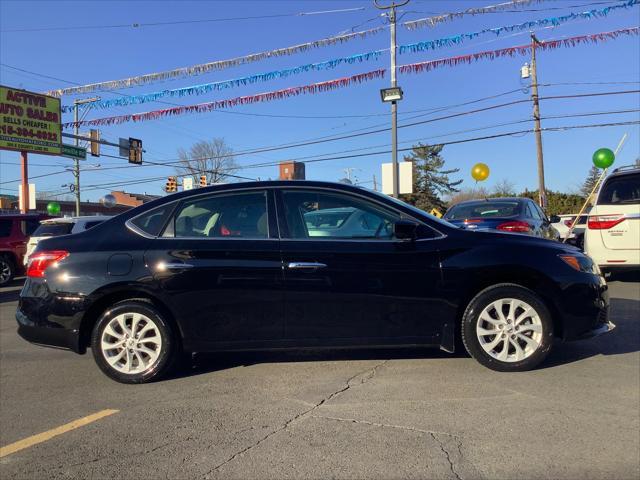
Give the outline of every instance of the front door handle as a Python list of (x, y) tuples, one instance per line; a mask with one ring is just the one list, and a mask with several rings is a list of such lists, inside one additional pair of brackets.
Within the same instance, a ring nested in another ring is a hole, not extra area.
[(291, 262), (287, 264), (288, 269), (297, 270), (312, 270), (314, 271), (322, 268), (326, 268), (327, 266), (326, 264), (313, 262)]

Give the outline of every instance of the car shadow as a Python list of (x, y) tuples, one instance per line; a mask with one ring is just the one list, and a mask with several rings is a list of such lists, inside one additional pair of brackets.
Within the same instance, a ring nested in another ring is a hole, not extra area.
[(8, 303), (13, 302), (18, 300), (20, 292), (24, 283), (24, 278), (18, 278), (14, 279), (6, 285), (0, 288), (0, 304)]
[[(280, 351), (201, 353), (195, 355), (172, 374), (171, 379), (194, 376), (244, 366), (267, 363), (372, 360), (458, 358), (470, 357), (464, 350), (452, 354), (434, 348), (418, 347), (395, 348), (322, 349), (304, 349)], [(640, 351), (640, 300), (633, 299), (611, 298), (611, 319), (616, 326), (614, 332), (592, 339), (563, 343), (558, 341), (548, 358), (537, 369), (545, 369), (576, 362), (599, 355), (618, 355)]]

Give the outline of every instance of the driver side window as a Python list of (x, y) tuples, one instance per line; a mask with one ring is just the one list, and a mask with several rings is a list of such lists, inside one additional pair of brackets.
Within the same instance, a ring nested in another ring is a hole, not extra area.
[(290, 190), (283, 192), (285, 214), (289, 230), (288, 238), (299, 239), (329, 240), (334, 239), (374, 239), (387, 240), (393, 238), (393, 225), (400, 217), (396, 214), (381, 208), (374, 204), (358, 198), (345, 195), (321, 191), (303, 190)]

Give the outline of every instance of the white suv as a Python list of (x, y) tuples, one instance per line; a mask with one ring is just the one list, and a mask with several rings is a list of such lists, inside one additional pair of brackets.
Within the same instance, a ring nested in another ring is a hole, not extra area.
[(617, 168), (604, 181), (600, 189), (596, 203), (590, 212), (585, 235), (585, 252), (606, 272), (617, 270), (640, 270), (640, 167), (636, 165)]
[(56, 236), (78, 233), (89, 229), (111, 218), (111, 216), (97, 216), (64, 217), (48, 219), (41, 221), (39, 225), (28, 240), (23, 261), (25, 267), (28, 263), (28, 257), (34, 250), (38, 243), (41, 239)]

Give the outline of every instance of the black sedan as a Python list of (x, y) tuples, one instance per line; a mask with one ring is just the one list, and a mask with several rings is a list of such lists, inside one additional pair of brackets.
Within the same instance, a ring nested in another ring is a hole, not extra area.
[(478, 229), (492, 229), (507, 232), (531, 235), (554, 240), (560, 240), (560, 234), (551, 224), (561, 220), (555, 215), (549, 218), (539, 206), (531, 199), (521, 197), (505, 198), (495, 198), (464, 201), (449, 208), (443, 218), (453, 224), (462, 228), (477, 230)]
[(143, 383), (160, 377), (189, 352), (296, 348), (430, 345), (452, 352), (461, 339), (469, 353), (483, 365), (498, 371), (519, 371), (534, 368), (548, 355), (555, 337), (567, 340), (589, 337), (610, 331), (615, 326), (607, 320), (608, 302), (607, 286), (596, 265), (576, 248), (529, 236), (465, 230), (381, 194), (348, 185), (322, 182), (285, 181), (221, 185), (174, 194), (131, 210), (83, 233), (43, 240), (31, 257), (16, 316), (20, 335), (34, 343), (65, 348), (83, 354), (89, 346), (99, 367), (114, 380), (127, 383)]

